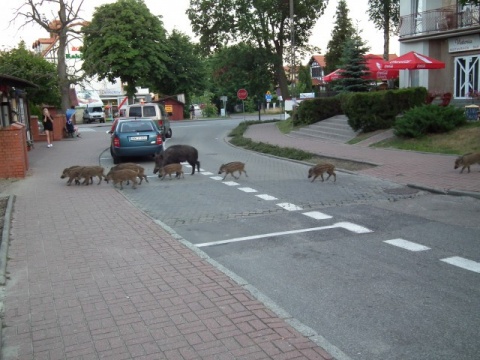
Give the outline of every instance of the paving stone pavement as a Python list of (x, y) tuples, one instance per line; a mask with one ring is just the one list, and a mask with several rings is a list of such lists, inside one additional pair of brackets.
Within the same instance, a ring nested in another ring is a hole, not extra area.
[(28, 177), (11, 183), (1, 194), (15, 195), (9, 241), (2, 241), (2, 248), (9, 243), (5, 283), (2, 290), (3, 300), (2, 359), (211, 359), (333, 359), (332, 355), (319, 346), (315, 333), (306, 328), (302, 333), (288, 314), (272, 310), (254, 296), (254, 290), (237, 278), (231, 277), (200, 251), (194, 250), (168, 232), (109, 185), (68, 186), (59, 178), (62, 170), (72, 165), (98, 165), (97, 155), (103, 150), (99, 137), (106, 137), (103, 132), (84, 132), (82, 138), (55, 142), (52, 149), (39, 142), (29, 154), (30, 166)]
[(249, 126), (244, 136), (253, 140), (280, 146), (296, 148), (324, 156), (370, 163), (379, 165), (368, 169), (356, 171), (359, 173), (373, 176), (381, 179), (393, 181), (400, 184), (416, 186), (444, 193), (455, 194), (467, 194), (480, 198), (480, 172), (477, 165), (472, 166), (471, 174), (464, 171), (461, 175), (459, 169), (454, 170), (454, 162), (457, 156), (424, 153), (391, 149), (375, 148), (367, 147), (373, 142), (379, 141), (383, 137), (392, 135), (389, 131), (374, 138), (355, 145), (351, 145), (325, 140), (318, 140), (285, 135), (280, 132), (274, 123), (265, 123)]

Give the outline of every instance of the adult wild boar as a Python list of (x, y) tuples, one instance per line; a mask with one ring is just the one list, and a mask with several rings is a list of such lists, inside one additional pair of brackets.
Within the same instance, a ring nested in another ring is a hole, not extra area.
[(155, 166), (153, 172), (155, 174), (164, 166), (174, 163), (188, 162), (192, 166), (192, 171), (191, 175), (195, 174), (195, 166), (197, 166), (197, 170), (200, 171), (200, 163), (198, 159), (198, 153), (197, 149), (191, 146), (187, 145), (172, 145), (162, 152), (155, 156)]

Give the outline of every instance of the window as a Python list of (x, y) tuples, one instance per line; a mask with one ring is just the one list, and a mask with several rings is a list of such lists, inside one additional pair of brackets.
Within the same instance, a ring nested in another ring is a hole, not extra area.
[(145, 117), (155, 117), (156, 115), (155, 107), (153, 106), (144, 106), (143, 108), (143, 112)]
[(129, 116), (132, 117), (142, 117), (141, 108), (139, 107), (131, 107), (129, 110)]

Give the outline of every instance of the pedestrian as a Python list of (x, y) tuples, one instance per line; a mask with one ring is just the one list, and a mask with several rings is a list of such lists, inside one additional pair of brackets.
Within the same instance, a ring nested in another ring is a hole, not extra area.
[(72, 105), (66, 112), (66, 124), (65, 128), (66, 132), (69, 137), (74, 137), (75, 135), (75, 129), (74, 125), (75, 119), (75, 107)]
[(190, 118), (192, 121), (195, 117), (195, 108), (193, 104), (190, 107), (189, 112), (190, 110)]
[(53, 145), (51, 141), (52, 141), (53, 133), (53, 119), (50, 114), (48, 109), (44, 107), (43, 112), (43, 118), (42, 122), (43, 126), (47, 139), (47, 147), (51, 148)]

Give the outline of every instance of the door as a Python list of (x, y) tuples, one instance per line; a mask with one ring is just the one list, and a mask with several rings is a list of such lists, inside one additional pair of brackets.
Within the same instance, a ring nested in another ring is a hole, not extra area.
[(455, 81), (454, 98), (466, 99), (470, 97), (468, 93), (475, 91), (479, 92), (480, 86), (480, 79), (479, 75), (480, 69), (480, 55), (471, 56), (459, 57), (455, 58), (455, 76), (454, 83)]

